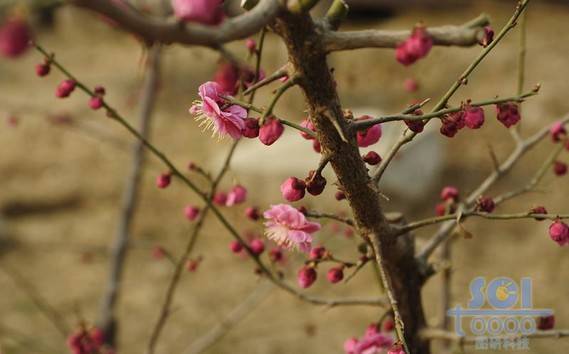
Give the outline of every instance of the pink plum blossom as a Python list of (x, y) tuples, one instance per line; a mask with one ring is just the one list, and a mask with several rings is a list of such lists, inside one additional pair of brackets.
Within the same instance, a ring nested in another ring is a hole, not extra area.
[(263, 217), (268, 220), (264, 223), (266, 228), (265, 233), (267, 237), (275, 242), (281, 247), (289, 249), (297, 249), (303, 252), (310, 252), (312, 243), (312, 234), (320, 230), (321, 226), (319, 223), (307, 221), (305, 215), (301, 213), (298, 209), (286, 204), (280, 204), (276, 205), (272, 205), (270, 209), (264, 212)]
[(199, 88), (199, 94), (201, 100), (195, 101), (189, 111), (196, 116), (196, 121), (201, 121), (200, 126), (205, 125), (205, 130), (211, 128), (214, 134), (217, 133), (220, 138), (228, 135), (235, 139), (240, 138), (245, 127), (245, 120), (247, 117), (247, 112), (243, 107), (236, 105), (230, 105), (226, 107), (223, 104), (223, 99), (219, 96), (224, 92), (218, 83), (209, 81), (203, 84)]

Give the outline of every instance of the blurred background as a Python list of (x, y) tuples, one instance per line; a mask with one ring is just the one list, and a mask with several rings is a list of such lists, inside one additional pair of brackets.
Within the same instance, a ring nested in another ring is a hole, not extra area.
[[(43, 59), (32, 49), (18, 59), (0, 58), (0, 266), (0, 353), (65, 353), (65, 341), (29, 295), (37, 292), (72, 329), (82, 320), (95, 324), (109, 266), (109, 247), (116, 233), (121, 197), (129, 168), (132, 137), (100, 112), (88, 109), (86, 96), (79, 92), (64, 100), (55, 99), (54, 89), (64, 77), (54, 69), (48, 77), (37, 78), (33, 67)], [(203, 204), (179, 182), (164, 190), (156, 189), (154, 180), (164, 167), (150, 155), (146, 163), (118, 309), (121, 323), (118, 340), (121, 354), (140, 353), (145, 346), (173, 269), (171, 262), (153, 259), (153, 248), (158, 244), (176, 256), (180, 254), (193, 225), (182, 215), (185, 204)], [(559, 247), (548, 238), (547, 224), (528, 220), (492, 222), (473, 218), (465, 223), (472, 239), (456, 239), (453, 251), (452, 303), (465, 305), (469, 299), (468, 284), (475, 276), (533, 277), (535, 307), (555, 309), (557, 328), (569, 328), (569, 259), (566, 248)], [(487, 107), (487, 122), (479, 132), (464, 130), (451, 140), (437, 133), (439, 123), (432, 123), (435, 132), (422, 135), (421, 140), (401, 154), (382, 187), (391, 200), (384, 203), (386, 211), (402, 211), (409, 220), (433, 216), (441, 187), (455, 184), (466, 196), (494, 169), (488, 146), (503, 161), (515, 145), (507, 130), (494, 119), (493, 107)], [(65, 5), (29, 17), (35, 38), (86, 84), (106, 86), (106, 100), (135, 125), (147, 52), (133, 36), (123, 33), (93, 14)], [(368, 324), (378, 319), (383, 310), (371, 307), (325, 308), (312, 306), (276, 289), (264, 293), (240, 323), (206, 353), (342, 353), (344, 339), (362, 334)], [(440, 97), (479, 52), (481, 48), (434, 48), (427, 58), (408, 68), (397, 63), (393, 50), (370, 49), (336, 53), (330, 56), (343, 106), (359, 114), (393, 113), (415, 100)], [(183, 273), (172, 312), (158, 346), (159, 353), (183, 353), (260, 286), (252, 262), (229, 252), (231, 237), (215, 218), (209, 218), (192, 255), (204, 257), (197, 271)], [(215, 174), (230, 146), (230, 141), (213, 139), (201, 130), (188, 112), (200, 84), (213, 78), (220, 63), (219, 54), (208, 49), (173, 45), (163, 48), (159, 95), (152, 121), (151, 140), (181, 168), (192, 161)], [(568, 113), (569, 6), (563, 1), (533, 1), (528, 12), (526, 91), (541, 82), (541, 93), (523, 105), (521, 134), (526, 137)], [(281, 201), (278, 185), (288, 176), (304, 177), (319, 161), (309, 142), (290, 131), (269, 149), (254, 139), (243, 142), (221, 188), (226, 191), (238, 182), (250, 189), (247, 204), (264, 208)], [(342, 29), (408, 29), (421, 20), (428, 26), (464, 23), (482, 13), (489, 14), (494, 29), (499, 29), (511, 15), (516, 1), (407, 1), (351, 0), (352, 11)], [(467, 86), (460, 89), (453, 102), (515, 95), (519, 33), (514, 30), (472, 75)], [(568, 212), (569, 179), (548, 174), (536, 191), (499, 206), (498, 213), (521, 212), (543, 203), (551, 213)], [(348, 284), (327, 284), (323, 267), (318, 283), (306, 292), (325, 297), (373, 297), (379, 292), (372, 267), (367, 266)], [(490, 190), (490, 196), (525, 185), (553, 147), (547, 138), (518, 164), (511, 174)], [(346, 259), (355, 260), (357, 240), (325, 220), (316, 241)], [(303, 98), (297, 88), (287, 92), (275, 110), (277, 115), (298, 123), (305, 117)], [(320, 198), (308, 197), (297, 204), (325, 212), (349, 212), (346, 203), (334, 200), (333, 178), (328, 174), (329, 187)], [(287, 62), (286, 50), (278, 38), (269, 32), (262, 62), (262, 69), (269, 74)], [(430, 325), (441, 321), (439, 276), (432, 277), (424, 291), (424, 305)], [(529, 353), (568, 353), (569, 341), (531, 340)], [(262, 227), (242, 217), (244, 206), (223, 209), (241, 232), (262, 232)], [(373, 150), (385, 151), (401, 127), (385, 125), (384, 136)], [(284, 268), (287, 279), (293, 283), (302, 258), (291, 253)], [(256, 105), (268, 105), (275, 85), (257, 92)], [(26, 13), (25, 5), (0, 2), (3, 13)], [(248, 57), (244, 41), (229, 44), (228, 49), (243, 58)], [(422, 244), (437, 228), (418, 231), (417, 244)], [(404, 80), (415, 79), (420, 89), (411, 93), (405, 90)], [(207, 183), (195, 174), (190, 177), (205, 189)]]

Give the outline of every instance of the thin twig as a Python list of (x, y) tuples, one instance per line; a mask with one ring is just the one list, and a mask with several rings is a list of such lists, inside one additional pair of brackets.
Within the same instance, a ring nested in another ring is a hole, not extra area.
[[(117, 318), (115, 312), (117, 300), (120, 294), (121, 281), (127, 254), (132, 224), (139, 198), (140, 186), (143, 170), (145, 149), (141, 141), (135, 141), (133, 145), (131, 165), (131, 170), (127, 179), (122, 199), (119, 222), (116, 235), (111, 250), (111, 261), (109, 275), (101, 305), (100, 316), (100, 326), (103, 331), (105, 340), (111, 347), (116, 348), (116, 334)], [(151, 47), (148, 58), (146, 75), (140, 101), (139, 129), (141, 136), (148, 139), (150, 128), (150, 123), (156, 100), (160, 70), (160, 45)]]
[(290, 64), (287, 64), (282, 67), (270, 75), (248, 87), (244, 92), (243, 90), (243, 95), (247, 95), (252, 94), (258, 89), (287, 76), (289, 76), (289, 70)]
[[(261, 31), (259, 42), (259, 46), (255, 53), (256, 55), (256, 61), (253, 84), (257, 84), (260, 77), (261, 63), (265, 39), (267, 30), (266, 30), (265, 26)], [(256, 91), (254, 90), (251, 95), (249, 99), (249, 103), (255, 102), (254, 101), (255, 93)], [(245, 92), (242, 93), (245, 94)]]
[(494, 200), (495, 204), (500, 204), (508, 200), (528, 192), (534, 189), (544, 177), (547, 171), (549, 171), (551, 167), (554, 163), (558, 156), (565, 150), (564, 143), (562, 143), (554, 149), (546, 160), (542, 164), (528, 183), (524, 186), (518, 189), (513, 191), (507, 192), (498, 196)]
[(189, 347), (182, 352), (189, 354), (198, 354), (203, 352), (215, 344), (240, 322), (253, 312), (268, 296), (274, 288), (273, 284), (264, 280), (236, 307), (221, 321), (205, 334), (193, 341)]
[(281, 97), (286, 91), (297, 84), (298, 78), (295, 76), (291, 77), (276, 90), (274, 95), (269, 105), (263, 112), (260, 118), (259, 124), (262, 125), (264, 124), (266, 118), (272, 115), (274, 108)]
[[(163, 328), (169, 315), (175, 292), (179, 283), (185, 264), (195, 245), (198, 237), (211, 208), (211, 204), (207, 204), (201, 212), (196, 224), (191, 233), (183, 253), (175, 264), (174, 272), (168, 286), (165, 297), (159, 312), (159, 316), (153, 327), (147, 346), (147, 354), (153, 354)], [(227, 171), (231, 160), (233, 156), (239, 140), (236, 140), (232, 145), (228, 154), (220, 171), (213, 182), (209, 193), (208, 200), (211, 201), (215, 193), (220, 182)]]
[(483, 212), (471, 211), (430, 218), (410, 223), (397, 230), (397, 234), (404, 234), (410, 231), (423, 227), (440, 223), (451, 220), (463, 220), (470, 217), (479, 217), (491, 220), (503, 220), (526, 219), (545, 219), (549, 220), (564, 219), (569, 219), (569, 214), (533, 214), (529, 212), (525, 212), (505, 214), (492, 214)]
[(0, 268), (12, 281), (32, 302), (38, 309), (49, 321), (62, 337), (65, 341), (70, 332), (70, 330), (64, 319), (60, 314), (41, 294), (32, 284), (13, 268), (4, 263), (0, 263)]
[(324, 218), (334, 220), (345, 224), (352, 227), (355, 225), (353, 220), (349, 218), (342, 217), (338, 215), (329, 213), (325, 213), (314, 211), (306, 211), (306, 216), (314, 218)]
[[(354, 122), (353, 125), (354, 129), (360, 130), (365, 129), (377, 124), (395, 121), (421, 121), (430, 120), (434, 118), (440, 118), (448, 114), (457, 112), (463, 110), (462, 106), (451, 108), (441, 109), (430, 113), (421, 115), (409, 114), (401, 114), (386, 116)], [(538, 89), (534, 89), (532, 91), (514, 96), (502, 98), (489, 99), (484, 101), (470, 103), (471, 106), (476, 106), (480, 107), (508, 102), (520, 102), (527, 98), (535, 95), (538, 93)]]

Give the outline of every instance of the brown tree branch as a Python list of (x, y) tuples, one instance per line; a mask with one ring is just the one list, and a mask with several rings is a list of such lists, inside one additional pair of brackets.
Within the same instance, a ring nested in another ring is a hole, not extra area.
[(279, 0), (260, 0), (258, 5), (249, 12), (225, 21), (220, 26), (208, 26), (192, 23), (181, 23), (176, 20), (166, 20), (144, 14), (130, 6), (125, 6), (111, 0), (71, 0), (71, 4), (100, 13), (118, 24), (125, 30), (135, 34), (149, 43), (159, 42), (166, 44), (178, 43), (185, 45), (198, 45), (212, 47), (217, 47), (222, 44), (247, 37), (256, 33), (275, 18), (281, 10), (281, 4)]
[[(135, 141), (132, 152), (131, 171), (126, 181), (120, 213), (120, 218), (115, 238), (111, 250), (111, 262), (109, 276), (105, 293), (102, 300), (100, 312), (99, 325), (104, 334), (105, 342), (116, 349), (116, 332), (118, 323), (115, 312), (117, 300), (119, 296), (123, 271), (128, 249), (132, 223), (139, 198), (140, 183), (142, 176), (144, 161), (144, 146), (141, 141)], [(161, 49), (159, 45), (155, 45), (150, 50), (147, 65), (147, 71), (141, 95), (140, 104), (139, 130), (141, 135), (146, 138), (149, 134), (151, 117), (156, 102), (158, 83), (160, 72), (160, 53)]]
[(307, 14), (283, 14), (277, 19), (274, 29), (284, 40), (287, 46), (290, 62), (299, 78), (299, 85), (304, 92), (310, 118), (314, 124), (324, 155), (330, 158), (330, 164), (334, 170), (353, 212), (358, 232), (363, 238), (372, 241), (378, 264), (384, 269), (382, 280), (393, 296), (389, 297), (391, 307), (396, 311), (399, 339), (408, 343), (412, 353), (429, 354), (429, 347), (418, 338), (418, 330), (424, 326), (425, 320), (420, 299), (420, 287), (421, 283), (413, 256), (414, 252), (412, 240), (396, 242), (391, 238), (392, 230), (382, 210), (378, 197), (378, 190), (370, 180), (366, 167), (361, 158), (355, 139), (355, 131), (348, 129), (348, 122), (344, 117), (333, 79), (326, 61), (327, 51), (320, 39), (319, 28)]
[[(325, 47), (328, 52), (366, 48), (394, 48), (411, 34), (410, 30), (395, 31), (383, 30), (373, 30), (351, 31), (339, 32), (326, 30), (322, 32), (322, 37)], [(483, 27), (489, 24), (489, 20), (487, 15), (483, 14), (476, 18), (462, 25), (456, 26), (449, 25), (445, 26), (428, 28), (427, 30), (433, 39), (434, 45), (447, 46), (469, 46), (476, 45), (483, 35)]]

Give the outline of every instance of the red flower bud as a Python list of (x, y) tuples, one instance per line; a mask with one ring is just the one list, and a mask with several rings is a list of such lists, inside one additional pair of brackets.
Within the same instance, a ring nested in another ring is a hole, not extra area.
[(96, 110), (100, 109), (103, 105), (103, 100), (102, 98), (98, 96), (93, 96), (95, 97), (91, 97), (89, 101), (89, 107), (94, 110)]
[(267, 118), (264, 125), (260, 127), (259, 134), (259, 138), (262, 143), (268, 146), (272, 145), (275, 142), (281, 137), (284, 131), (284, 127), (278, 119), (274, 118)]
[[(549, 214), (544, 206), (538, 206), (536, 207), (535, 207), (530, 210), (530, 214)], [(546, 220), (544, 219), (546, 218), (535, 217), (535, 220), (540, 221)]]
[(471, 129), (479, 129), (483, 124), (485, 119), (484, 114), (484, 110), (480, 107), (467, 105), (464, 109), (464, 121), (467, 127)]
[(189, 205), (184, 208), (184, 214), (188, 220), (192, 221), (196, 220), (200, 213), (200, 209), (197, 207), (190, 205)]
[(318, 246), (311, 249), (309, 255), (309, 259), (314, 260), (321, 260), (324, 256), (326, 254), (326, 250), (325, 247), (321, 246)]
[(494, 34), (494, 33), (493, 29), (489, 26), (485, 26), (483, 29), (484, 32), (482, 37), (479, 41), (479, 44), (483, 46), (484, 47), (486, 47), (493, 42)]
[(171, 173), (162, 173), (157, 177), (156, 182), (157, 187), (162, 189), (166, 188), (170, 185), (171, 181)]
[(477, 210), (484, 212), (491, 213), (495, 208), (495, 204), (492, 198), (484, 196), (482, 196), (478, 199), (477, 204)]
[(51, 66), (50, 67), (49, 63), (42, 63), (36, 65), (35, 69), (37, 76), (42, 77), (46, 76), (49, 74)]
[(447, 186), (442, 189), (440, 196), (441, 200), (446, 201), (448, 200), (457, 201), (459, 196), (459, 192), (457, 188), (453, 186)]
[(301, 288), (307, 288), (311, 286), (316, 280), (317, 279), (317, 275), (316, 271), (313, 267), (303, 266), (299, 271), (297, 275), (297, 279), (298, 283)]
[(344, 277), (343, 268), (341, 267), (336, 267), (332, 268), (328, 271), (327, 276), (328, 281), (334, 284), (340, 282)]
[(236, 240), (234, 240), (230, 242), (230, 250), (234, 253), (239, 253), (241, 252), (243, 248), (242, 244), (238, 241)]
[(567, 164), (560, 161), (555, 161), (553, 165), (553, 170), (556, 176), (564, 176), (567, 172), (568, 167)]
[(295, 177), (289, 177), (281, 184), (280, 188), (282, 196), (288, 201), (291, 202), (297, 201), (303, 198), (305, 194), (305, 190), (306, 186), (305, 182)]
[(260, 129), (258, 121), (256, 118), (247, 118), (243, 121), (245, 121), (245, 126), (243, 130), (242, 131), (242, 135), (248, 138), (255, 138), (259, 136), (259, 131)]
[(497, 111), (497, 118), (502, 124), (508, 128), (518, 123), (521, 118), (517, 104), (509, 102), (505, 103), (499, 104), (496, 105)]
[(315, 171), (311, 170), (309, 173), (308, 177), (305, 179), (306, 189), (310, 194), (316, 196), (321, 194), (325, 188), (327, 182), (325, 178), (320, 174), (315, 175)]
[(560, 220), (556, 220), (555, 222), (551, 224), (549, 228), (549, 232), (550, 238), (561, 246), (569, 244), (569, 226)]
[(555, 322), (555, 316), (553, 315), (548, 315), (550, 316), (539, 317), (538, 319), (537, 328), (540, 330), (550, 330), (554, 328)]
[(363, 161), (372, 166), (381, 163), (382, 159), (379, 154), (374, 151), (370, 151), (364, 156), (363, 157)]
[(255, 207), (247, 207), (245, 210), (245, 214), (247, 218), (254, 221), (258, 220), (260, 217), (259, 210)]

